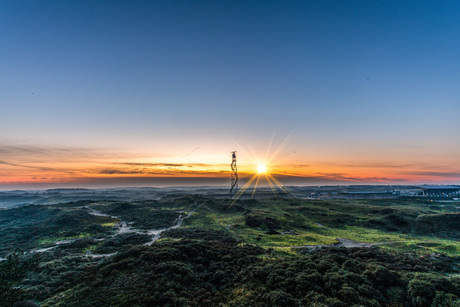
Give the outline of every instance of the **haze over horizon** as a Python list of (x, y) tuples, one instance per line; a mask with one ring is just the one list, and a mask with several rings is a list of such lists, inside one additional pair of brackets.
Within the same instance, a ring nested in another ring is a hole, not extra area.
[(0, 190), (66, 187), (105, 187), (187, 185), (222, 185), (230, 182), (230, 151), (238, 150), (238, 168), (243, 179), (252, 175), (260, 163), (266, 164), (270, 173), (286, 184), (460, 184), (460, 88), (457, 83), (460, 78), (460, 3), (456, 1), (431, 2), (307, 1), (230, 1), (74, 1), (11, 1), (1, 3), (0, 17), (0, 94)]

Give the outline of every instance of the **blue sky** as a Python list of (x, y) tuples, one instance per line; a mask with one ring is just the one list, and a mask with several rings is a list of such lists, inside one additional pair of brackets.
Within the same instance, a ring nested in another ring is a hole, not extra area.
[[(293, 133), (293, 139), (285, 150), (300, 153), (293, 160), (316, 166), (309, 174), (313, 176), (326, 165), (375, 164), (380, 161), (394, 166), (414, 160), (417, 165), (406, 171), (442, 171), (460, 174), (459, 160), (456, 156), (459, 151), (460, 75), (460, 2), (453, 1), (108, 1), (1, 1), (0, 6), (0, 141), (6, 146), (20, 146), (82, 148), (106, 152), (108, 160), (117, 158), (171, 161), (200, 146), (187, 162), (210, 160), (216, 163), (238, 144), (252, 143), (256, 150), (266, 148), (274, 131), (280, 139)], [(12, 155), (3, 157), (10, 163), (36, 164), (34, 157)], [(393, 178), (414, 180), (403, 173)]]

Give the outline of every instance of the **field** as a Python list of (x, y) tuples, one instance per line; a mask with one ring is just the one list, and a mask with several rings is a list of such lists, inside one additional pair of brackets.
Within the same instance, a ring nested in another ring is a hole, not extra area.
[[(29, 205), (0, 210), (0, 257), (6, 258), (0, 265), (5, 273), (1, 276), (4, 294), (2, 304), (28, 299), (30, 304), (45, 306), (75, 306), (96, 304), (117, 306), (136, 305), (217, 305), (338, 306), (457, 306), (460, 295), (460, 215), (458, 202), (445, 203), (429, 199), (403, 198), (380, 200), (346, 200), (260, 199), (235, 201), (202, 196), (172, 194), (157, 200), (126, 201), (90, 200), (50, 205)], [(8, 275), (8, 269), (24, 273)]]
[(425, 200), (421, 201), (408, 198), (395, 200), (338, 200), (332, 201), (276, 199), (239, 201), (234, 203), (226, 201), (209, 201), (192, 217), (185, 222), (186, 227), (201, 227), (227, 231), (240, 241), (265, 247), (288, 247), (310, 245), (325, 245), (339, 243), (338, 238), (349, 239), (359, 242), (376, 244), (382, 247), (401, 251), (414, 250), (420, 253), (443, 253), (453, 256), (460, 255), (459, 226), (458, 204), (434, 204)]

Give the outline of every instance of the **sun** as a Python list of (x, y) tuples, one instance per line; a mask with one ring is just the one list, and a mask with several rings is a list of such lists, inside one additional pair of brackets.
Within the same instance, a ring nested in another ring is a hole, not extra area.
[(231, 205), (235, 204), (238, 200), (248, 189), (251, 185), (253, 186), (251, 199), (254, 197), (260, 181), (263, 184), (268, 186), (276, 197), (280, 195), (286, 195), (292, 198), (290, 191), (276, 178), (276, 174), (272, 174), (280, 160), (275, 160), (277, 157), (287, 145), (292, 137), (290, 136), (287, 138), (271, 153), (271, 149), (274, 137), (274, 134), (273, 134), (265, 154), (265, 158), (257, 154), (253, 147), (252, 147), (250, 143), (246, 152), (249, 156), (253, 168), (253, 173), (246, 177), (246, 183), (231, 197), (233, 201), (232, 201)]
[(260, 174), (266, 173), (267, 171), (267, 167), (265, 165), (261, 164), (260, 163), (257, 167), (257, 172)]

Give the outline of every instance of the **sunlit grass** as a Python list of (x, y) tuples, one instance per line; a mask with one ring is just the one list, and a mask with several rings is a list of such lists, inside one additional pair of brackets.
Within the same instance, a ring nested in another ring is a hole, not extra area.
[(65, 240), (71, 240), (85, 238), (89, 237), (92, 235), (89, 233), (81, 233), (81, 234), (73, 236), (57, 237), (46, 237), (39, 240), (38, 243), (41, 246), (51, 245), (56, 243), (57, 242)]
[(90, 253), (92, 253), (97, 249), (98, 245), (91, 245), (87, 247), (83, 250), (84, 255), (85, 254)]
[(379, 246), (385, 250), (400, 252), (417, 252), (423, 254), (431, 254), (436, 253), (445, 254), (449, 256), (460, 256), (460, 242), (440, 239), (436, 238), (432, 238), (428, 241), (422, 239), (418, 239), (396, 242)]
[[(436, 237), (413, 235), (405, 233), (387, 231), (374, 228), (352, 225), (343, 225), (339, 227), (321, 226), (318, 222), (329, 224), (336, 218), (340, 218), (344, 213), (353, 216), (355, 223), (360, 224), (370, 218), (379, 219), (380, 215), (369, 210), (394, 209), (402, 210), (406, 214), (414, 214), (422, 204), (414, 202), (402, 202), (399, 208), (397, 203), (389, 202), (392, 206), (375, 207), (385, 203), (385, 201), (363, 201), (355, 202), (348, 200), (342, 200), (331, 202), (320, 202), (308, 201), (302, 202), (302, 206), (310, 209), (315, 214), (299, 214), (294, 212), (300, 207), (292, 207), (286, 206), (286, 200), (276, 200), (270, 199), (258, 201), (252, 208), (250, 213), (256, 216), (276, 218), (283, 224), (283, 228), (291, 229), (291, 233), (284, 233), (279, 229), (280, 234), (267, 234), (267, 229), (262, 227), (250, 227), (246, 225), (244, 212), (223, 210), (226, 204), (216, 205), (209, 207), (204, 206), (184, 222), (183, 226), (228, 231), (236, 238), (245, 243), (258, 245), (267, 248), (289, 248), (294, 246), (315, 245), (327, 245), (338, 243), (338, 239), (347, 239), (364, 243), (372, 243), (383, 249), (400, 252), (415, 251), (423, 253), (441, 253), (452, 256), (460, 256), (460, 242)], [(421, 211), (430, 209), (422, 206)], [(286, 209), (290, 210), (288, 215)]]

